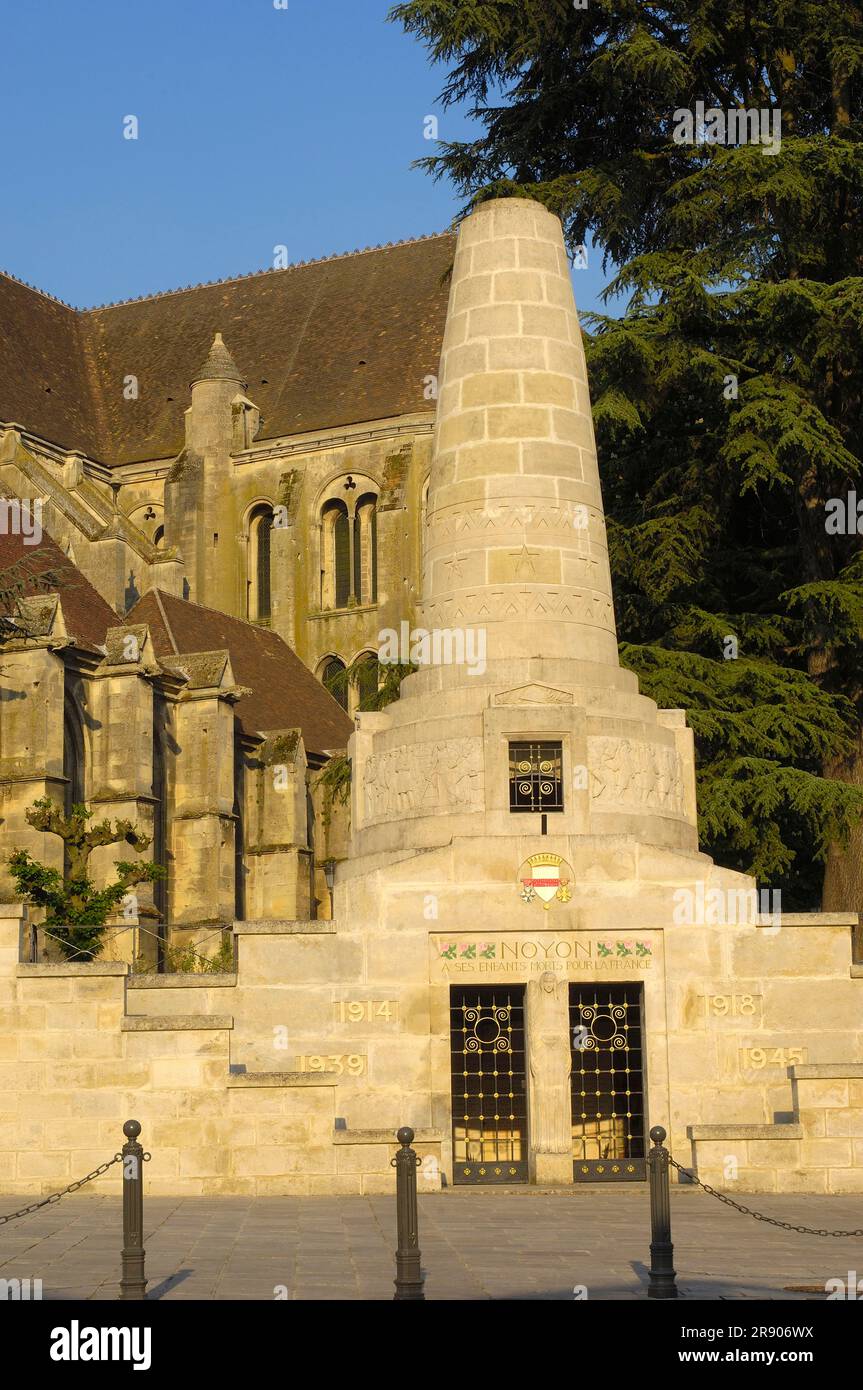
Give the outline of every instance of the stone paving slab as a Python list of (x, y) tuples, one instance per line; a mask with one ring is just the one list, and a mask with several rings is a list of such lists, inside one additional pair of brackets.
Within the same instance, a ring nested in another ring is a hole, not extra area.
[[(396, 1237), (394, 1197), (149, 1198), (144, 1205), (149, 1296), (171, 1300), (272, 1300), (279, 1285), (295, 1300), (391, 1300)], [(646, 1187), (594, 1187), (563, 1191), (459, 1189), (419, 1197), (419, 1228), (427, 1298), (469, 1300), (573, 1300), (575, 1286), (587, 1286), (588, 1298), (618, 1300), (645, 1299), (649, 1254), (649, 1213)], [(703, 1193), (679, 1188), (672, 1193), (672, 1224), (679, 1292), (693, 1299), (804, 1299), (821, 1297), (825, 1281), (863, 1267), (863, 1239), (824, 1238), (780, 1230), (736, 1212)], [(121, 1240), (121, 1199), (89, 1195), (70, 1197), (0, 1228), (0, 1278), (41, 1278), (44, 1299), (117, 1299)], [(743, 1196), (741, 1201), (780, 1220), (817, 1227), (853, 1229), (863, 1225), (863, 1205), (859, 1197)], [(22, 1199), (0, 1196), (0, 1214), (16, 1210)], [(795, 1286), (817, 1286), (819, 1293), (789, 1292)]]

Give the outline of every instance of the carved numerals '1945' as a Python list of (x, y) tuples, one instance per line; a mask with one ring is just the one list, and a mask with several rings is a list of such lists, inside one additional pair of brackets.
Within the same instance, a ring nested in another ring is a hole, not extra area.
[(748, 1047), (740, 1049), (741, 1059), (741, 1066), (745, 1069), (754, 1069), (759, 1070), (769, 1066), (784, 1067), (806, 1063), (807, 1058), (807, 1049), (800, 1047), (778, 1048)]
[(359, 1076), (365, 1074), (367, 1066), (367, 1056), (362, 1054), (345, 1054), (335, 1055), (314, 1054), (297, 1056), (296, 1070), (300, 1072), (334, 1072), (341, 1075), (346, 1073), (353, 1076)]
[(701, 996), (704, 1002), (705, 1012), (708, 1017), (722, 1018), (726, 1017), (752, 1017), (760, 1012), (762, 996), (758, 994), (712, 994)]
[(381, 1020), (387, 1023), (397, 1021), (398, 1007), (396, 1000), (375, 1001), (371, 1000), (340, 1000), (335, 1003), (337, 1021), (342, 1024), (347, 1023), (373, 1022)]

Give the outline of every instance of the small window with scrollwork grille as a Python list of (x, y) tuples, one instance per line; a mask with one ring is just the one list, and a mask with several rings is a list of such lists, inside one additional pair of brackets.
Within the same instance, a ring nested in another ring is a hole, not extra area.
[(562, 770), (562, 744), (558, 742), (525, 742), (509, 743), (510, 812), (550, 812), (563, 810)]

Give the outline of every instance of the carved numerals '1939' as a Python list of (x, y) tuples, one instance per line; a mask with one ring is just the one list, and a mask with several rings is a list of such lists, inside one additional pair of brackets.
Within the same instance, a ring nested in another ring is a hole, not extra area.
[(359, 1076), (365, 1074), (367, 1067), (367, 1056), (363, 1054), (342, 1054), (336, 1055), (313, 1054), (298, 1056), (296, 1068), (297, 1072), (334, 1072), (340, 1075), (346, 1073), (353, 1076)]

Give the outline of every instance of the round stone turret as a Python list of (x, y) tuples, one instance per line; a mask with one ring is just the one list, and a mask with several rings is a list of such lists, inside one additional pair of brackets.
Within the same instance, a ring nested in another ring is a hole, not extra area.
[(536, 656), (618, 664), (607, 545), (582, 341), (560, 220), (531, 199), (506, 199), (485, 203), (461, 224), (441, 359), (438, 407), (429, 493), (421, 624), (428, 629), (485, 628), (489, 661)]

